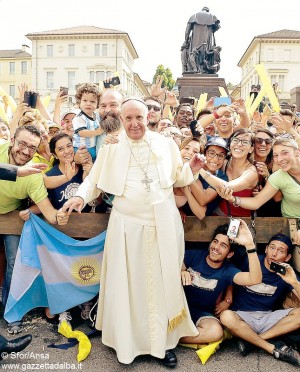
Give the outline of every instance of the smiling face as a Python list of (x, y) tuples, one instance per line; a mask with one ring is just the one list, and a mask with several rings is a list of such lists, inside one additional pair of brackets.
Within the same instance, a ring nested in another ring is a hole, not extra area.
[(1, 118), (0, 121), (0, 139), (2, 139), (9, 140), (10, 138), (10, 131), (8, 125), (4, 124), (6, 123), (1, 122)]
[(219, 135), (224, 138), (228, 138), (232, 133), (233, 130), (234, 118), (230, 110), (226, 111), (225, 111), (222, 116), (215, 120), (215, 125)]
[(271, 262), (276, 262), (280, 263), (287, 262), (291, 257), (291, 256), (288, 252), (288, 247), (284, 242), (277, 240), (272, 240), (267, 246), (265, 250), (266, 255), (265, 260), (265, 264), (267, 268), (271, 268), (270, 267)]
[(206, 168), (212, 173), (214, 173), (223, 166), (226, 156), (226, 150), (220, 146), (216, 146), (212, 145), (214, 146), (208, 146), (206, 150), (205, 149), (205, 154), (207, 163), (206, 164)]
[(63, 137), (56, 142), (55, 147), (55, 152), (54, 150), (55, 155), (59, 162), (60, 163), (68, 163), (73, 161), (74, 159), (74, 150), (72, 142), (68, 137)]
[(123, 100), (123, 97), (120, 92), (112, 90), (110, 90), (103, 93), (100, 99), (99, 110), (100, 117), (103, 119), (103, 118), (111, 113), (113, 113), (118, 119), (120, 116), (121, 108), (121, 104)]
[(194, 154), (198, 154), (200, 151), (200, 143), (196, 141), (192, 140), (188, 142), (180, 151), (183, 162), (184, 163), (189, 162), (193, 156)]
[(40, 138), (26, 130), (22, 130), (17, 133), (16, 137), (11, 139), (11, 143), (12, 145), (9, 156), (10, 158), (10, 164), (12, 164), (20, 166), (24, 165), (32, 159), (35, 153), (39, 146), (40, 142)]
[(290, 146), (280, 145), (274, 145), (273, 150), (273, 155), (274, 163), (278, 165), (282, 170), (287, 172), (290, 171), (297, 171), (299, 168), (299, 150), (295, 148)]
[(209, 247), (209, 252), (207, 257), (207, 261), (210, 265), (214, 267), (218, 267), (222, 265), (226, 258), (228, 258), (232, 257), (233, 253), (234, 252), (230, 252), (230, 244), (229, 239), (227, 235), (219, 234), (217, 234), (212, 241)]
[(145, 102), (148, 108), (148, 123), (151, 125), (149, 126), (154, 126), (160, 121), (161, 117), (161, 106), (159, 103), (159, 102), (149, 99), (147, 100), (145, 100)]
[(259, 157), (260, 158), (266, 158), (267, 156), (270, 152), (272, 148), (272, 138), (267, 133), (258, 131), (255, 135), (255, 139), (254, 152), (255, 156)]
[(120, 119), (128, 137), (133, 140), (137, 140), (141, 139), (144, 135), (147, 127), (147, 120), (148, 110), (145, 104), (139, 101), (140, 100), (131, 99), (125, 102), (121, 107), (121, 114)]
[(247, 157), (253, 150), (253, 148), (251, 140), (251, 134), (247, 133), (242, 133), (244, 134), (239, 134), (231, 139), (230, 146), (230, 150), (233, 158), (240, 159), (247, 158)]

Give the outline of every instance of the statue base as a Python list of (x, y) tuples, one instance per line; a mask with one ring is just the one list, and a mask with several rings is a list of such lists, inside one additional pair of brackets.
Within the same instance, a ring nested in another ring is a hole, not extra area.
[(215, 96), (220, 96), (220, 93), (218, 87), (223, 87), (228, 95), (228, 91), (225, 82), (224, 78), (220, 78), (217, 74), (210, 74), (188, 73), (183, 73), (182, 77), (177, 78), (176, 85), (178, 86), (179, 96), (179, 100), (183, 97), (194, 97), (198, 99), (201, 93), (208, 93), (208, 99)]

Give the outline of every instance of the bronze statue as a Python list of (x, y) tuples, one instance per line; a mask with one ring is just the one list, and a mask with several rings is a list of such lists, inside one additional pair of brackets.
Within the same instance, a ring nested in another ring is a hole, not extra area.
[(210, 14), (208, 8), (204, 7), (202, 11), (191, 16), (188, 22), (185, 34), (185, 41), (181, 48), (181, 56), (183, 73), (188, 72), (193, 73), (214, 74), (220, 69), (220, 55), (221, 47), (216, 46), (214, 33), (220, 28), (220, 22), (214, 15)]

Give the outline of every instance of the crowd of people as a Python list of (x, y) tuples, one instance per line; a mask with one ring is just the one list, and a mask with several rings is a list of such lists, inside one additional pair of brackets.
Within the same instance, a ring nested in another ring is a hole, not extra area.
[[(276, 358), (300, 366), (300, 355), (295, 345), (290, 345), (285, 335), (299, 332), (300, 307), (283, 308), (284, 299), (292, 292), (300, 300), (300, 281), (294, 268), (289, 263), (293, 249), (290, 237), (280, 233), (271, 237), (262, 254), (258, 254), (253, 235), (241, 217), (269, 216), (300, 217), (300, 138), (296, 110), (264, 111), (249, 115), (243, 98), (216, 107), (212, 97), (198, 113), (195, 105), (178, 102), (175, 94), (164, 89), (159, 78), (148, 97), (125, 97), (116, 89), (106, 88), (100, 93), (97, 86), (87, 83), (77, 87), (75, 107), (63, 111), (67, 96), (61, 91), (57, 94), (53, 116), (49, 113), (38, 95), (36, 110), (24, 103), (25, 85), (20, 86), (20, 102), (9, 124), (0, 118), (0, 213), (5, 214), (17, 209), (22, 220), (29, 220), (30, 213), (41, 214), (52, 224), (66, 224), (72, 211), (88, 213), (110, 213), (102, 266), (96, 328), (102, 331), (102, 343), (115, 349), (119, 361), (129, 365), (137, 355), (148, 354), (160, 359), (166, 367), (176, 367), (177, 360), (174, 350), (177, 344), (202, 344), (221, 340), (225, 328), (238, 337), (240, 354), (246, 355), (255, 347), (261, 348)], [(184, 242), (183, 225), (188, 215), (202, 219), (209, 216), (227, 216), (241, 221), (236, 238), (227, 236), (228, 224), (217, 227), (208, 248), (199, 242), (196, 250)], [(7, 264), (2, 293), (3, 307), (7, 302), (20, 236), (3, 235)], [(70, 313), (52, 314), (45, 308), (45, 316), (48, 321), (72, 320)], [(82, 318), (87, 320), (94, 302), (90, 301), (80, 305)], [(8, 325), (8, 332), (14, 335), (22, 331), (22, 319)], [(273, 261), (284, 267), (285, 274), (279, 274), (270, 268)], [(293, 239), (300, 243), (300, 231)], [(236, 254), (240, 259), (229, 262)]]

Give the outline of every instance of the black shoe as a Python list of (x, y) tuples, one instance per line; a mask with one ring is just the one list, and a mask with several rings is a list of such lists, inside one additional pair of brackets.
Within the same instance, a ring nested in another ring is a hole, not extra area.
[(246, 356), (254, 350), (255, 350), (255, 345), (252, 344), (247, 341), (240, 339), (238, 341), (238, 346), (240, 354), (245, 357)]
[(14, 352), (19, 352), (26, 348), (30, 343), (32, 340), (32, 335), (29, 334), (24, 336), (10, 340), (7, 340), (7, 341), (2, 350), (0, 350), (1, 352), (5, 352), (9, 353)]
[(300, 366), (300, 354), (296, 351), (282, 342), (277, 342), (273, 351), (273, 356), (277, 359), (283, 360), (296, 366)]
[(162, 360), (163, 365), (167, 367), (175, 368), (177, 364), (177, 360), (176, 356), (174, 352), (170, 350), (167, 350), (165, 356)]

